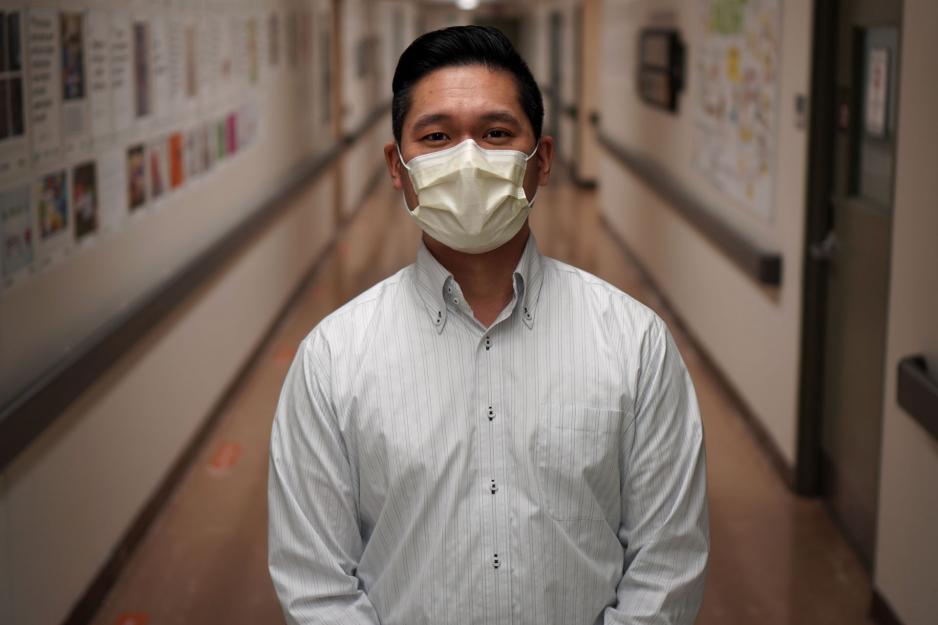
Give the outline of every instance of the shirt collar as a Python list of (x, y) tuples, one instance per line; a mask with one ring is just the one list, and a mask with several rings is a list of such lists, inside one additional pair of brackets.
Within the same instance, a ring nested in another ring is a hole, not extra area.
[[(439, 334), (446, 324), (448, 313), (445, 297), (445, 292), (453, 276), (430, 252), (421, 238), (417, 254), (416, 267), (416, 280), (418, 291), (436, 330)], [(517, 302), (520, 302), (520, 312), (523, 321), (529, 329), (533, 327), (537, 304), (543, 282), (543, 259), (538, 249), (534, 234), (530, 233), (521, 257), (513, 274)]]

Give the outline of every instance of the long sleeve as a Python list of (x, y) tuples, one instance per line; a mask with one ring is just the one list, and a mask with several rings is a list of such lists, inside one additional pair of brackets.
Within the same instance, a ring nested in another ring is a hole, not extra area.
[(359, 527), (357, 486), (331, 400), (331, 366), (328, 346), (318, 331), (314, 331), (300, 346), (282, 387), (271, 432), (268, 486), (268, 555), (269, 571), (287, 621), (291, 625), (333, 624), (352, 625), (379, 625), (379, 617), (355, 574), (363, 548)]
[(622, 484), (622, 520), (618, 535), (625, 549), (623, 576), (617, 588), (617, 604), (605, 609), (604, 625), (693, 625), (702, 600), (709, 548), (705, 456), (702, 425), (693, 385), (672, 337), (662, 321), (656, 318), (644, 341), (632, 433), (623, 457), (624, 477)]

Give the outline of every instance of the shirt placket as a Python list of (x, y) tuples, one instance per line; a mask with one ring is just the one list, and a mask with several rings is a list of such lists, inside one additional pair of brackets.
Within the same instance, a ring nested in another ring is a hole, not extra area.
[(484, 483), (480, 485), (487, 495), (484, 507), (487, 553), (490, 565), (488, 573), (491, 583), (485, 585), (492, 591), (488, 602), (493, 623), (511, 623), (511, 608), (510, 583), (512, 562), (510, 556), (509, 534), (510, 502), (505, 442), (507, 419), (504, 408), (501, 364), (505, 361), (501, 356), (506, 338), (503, 331), (506, 323), (482, 333), (477, 350), (477, 364), (478, 378), (481, 382), (479, 395), (482, 422), (483, 441), (481, 465), (484, 469), (482, 476)]

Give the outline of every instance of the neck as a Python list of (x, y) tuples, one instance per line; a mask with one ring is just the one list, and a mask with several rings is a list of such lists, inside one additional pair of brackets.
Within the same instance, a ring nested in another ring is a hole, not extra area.
[(453, 274), (476, 318), (483, 326), (489, 327), (513, 297), (513, 273), (523, 253), (530, 231), (526, 221), (520, 231), (510, 240), (498, 248), (481, 254), (470, 254), (451, 249), (424, 234), (423, 240), (429, 250), (440, 263)]

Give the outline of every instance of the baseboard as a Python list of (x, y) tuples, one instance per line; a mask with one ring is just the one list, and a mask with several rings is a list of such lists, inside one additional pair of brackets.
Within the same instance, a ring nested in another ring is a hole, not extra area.
[(722, 369), (709, 354), (670, 301), (644, 265), (631, 250), (626, 242), (602, 213), (599, 218), (606, 230), (625, 256), (634, 264), (646, 282), (652, 286), (665, 305), (672, 313), (680, 329), (688, 338), (703, 361), (715, 374), (718, 383), (726, 391), (752, 436), (780, 478), (789, 490), (795, 491), (795, 468), (787, 461), (768, 431), (746, 402)]
[(872, 597), (870, 611), (870, 618), (878, 625), (903, 625), (901, 620), (897, 616), (888, 602), (875, 587), (872, 592)]

